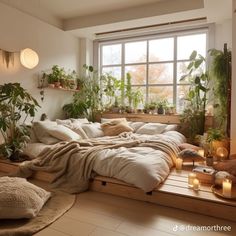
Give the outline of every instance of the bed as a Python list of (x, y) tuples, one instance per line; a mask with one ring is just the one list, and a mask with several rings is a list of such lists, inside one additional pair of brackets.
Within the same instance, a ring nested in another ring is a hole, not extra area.
[[(29, 177), (36, 171), (44, 171), (53, 173), (52, 185), (71, 193), (76, 193), (86, 191), (89, 186), (89, 180), (97, 175), (116, 179), (139, 188), (146, 192), (150, 192), (166, 179), (171, 169), (175, 164), (176, 157), (179, 151), (179, 146), (186, 141), (184, 136), (177, 131), (173, 130), (173, 126), (147, 124), (140, 122), (127, 123), (133, 130), (128, 132), (122, 132), (118, 135), (114, 136), (105, 136), (102, 132), (100, 123), (89, 123), (81, 120), (63, 121), (57, 120), (57, 122), (51, 123), (36, 122), (33, 126), (32, 142), (26, 148), (24, 152), (33, 159), (25, 162), (20, 165), (20, 170), (18, 174), (23, 177)], [(110, 122), (103, 119), (102, 123)], [(80, 136), (79, 140), (76, 134)], [(69, 127), (72, 132), (68, 131)]]

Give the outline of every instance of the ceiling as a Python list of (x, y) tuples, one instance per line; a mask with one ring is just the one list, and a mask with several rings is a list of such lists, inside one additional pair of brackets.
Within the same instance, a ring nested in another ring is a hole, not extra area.
[(189, 19), (201, 17), (207, 17), (207, 23), (227, 19), (232, 17), (232, 0), (0, 0), (1, 2), (48, 23), (71, 33), (79, 37), (87, 37), (94, 38), (95, 33), (117, 30), (128, 28), (144, 26), (169, 22)]

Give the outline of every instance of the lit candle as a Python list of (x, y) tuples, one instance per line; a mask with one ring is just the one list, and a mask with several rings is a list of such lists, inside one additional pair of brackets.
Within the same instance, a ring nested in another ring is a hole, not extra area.
[(196, 177), (196, 174), (194, 173), (189, 173), (188, 178), (188, 186), (192, 188), (193, 186), (193, 181)]
[(198, 149), (198, 154), (203, 157), (204, 157), (204, 149), (200, 149), (199, 151)]
[(223, 182), (223, 196), (227, 197), (231, 197), (232, 182), (232, 180), (228, 179), (224, 179)]
[(181, 170), (182, 169), (183, 159), (181, 158), (177, 158), (176, 161), (176, 170)]
[(196, 177), (193, 181), (193, 189), (197, 191), (198, 189), (199, 191), (200, 184), (198, 179)]

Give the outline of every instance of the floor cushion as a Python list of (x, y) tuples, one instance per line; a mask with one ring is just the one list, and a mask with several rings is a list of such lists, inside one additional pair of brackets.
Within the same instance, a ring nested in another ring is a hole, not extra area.
[(0, 177), (0, 219), (14, 219), (27, 218), (31, 218), (35, 217), (46, 202), (50, 198), (51, 194), (43, 189), (33, 184), (29, 183), (26, 179), (22, 178), (14, 177)]

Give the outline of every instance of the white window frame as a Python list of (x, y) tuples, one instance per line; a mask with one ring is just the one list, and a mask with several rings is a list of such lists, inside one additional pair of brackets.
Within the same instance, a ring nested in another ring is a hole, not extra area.
[[(94, 59), (98, 68), (99, 72), (101, 72), (103, 67), (112, 67), (121, 66), (121, 78), (125, 78), (125, 67), (135, 65), (146, 65), (146, 84), (142, 85), (132, 85), (132, 87), (146, 87), (146, 92), (145, 97), (146, 102), (151, 102), (148, 101), (149, 97), (149, 87), (156, 86), (169, 86), (173, 87), (173, 104), (176, 105), (177, 101), (177, 91), (178, 85), (185, 85), (177, 83), (177, 62), (185, 62), (190, 61), (187, 59), (177, 60), (177, 36), (184, 36), (197, 34), (206, 33), (206, 56), (210, 46), (213, 47), (214, 36), (213, 25), (208, 25), (206, 26), (191, 29), (162, 33), (157, 33), (153, 35), (140, 36), (136, 36), (131, 38), (119, 39), (103, 40), (95, 41), (97, 46), (94, 51), (98, 52), (97, 56), (99, 57)], [(149, 62), (149, 49), (148, 51), (149, 45), (149, 40), (161, 39), (163, 38), (174, 38), (174, 56), (173, 60), (169, 61), (153, 62)], [(153, 64), (164, 63), (169, 63), (173, 63), (173, 84), (148, 84), (149, 65)], [(125, 63), (125, 43), (136, 42), (140, 41), (147, 41), (147, 53), (146, 62), (140, 63)], [(117, 44), (121, 44), (121, 64), (108, 65), (102, 66), (102, 46), (109, 45), (114, 45)]]

